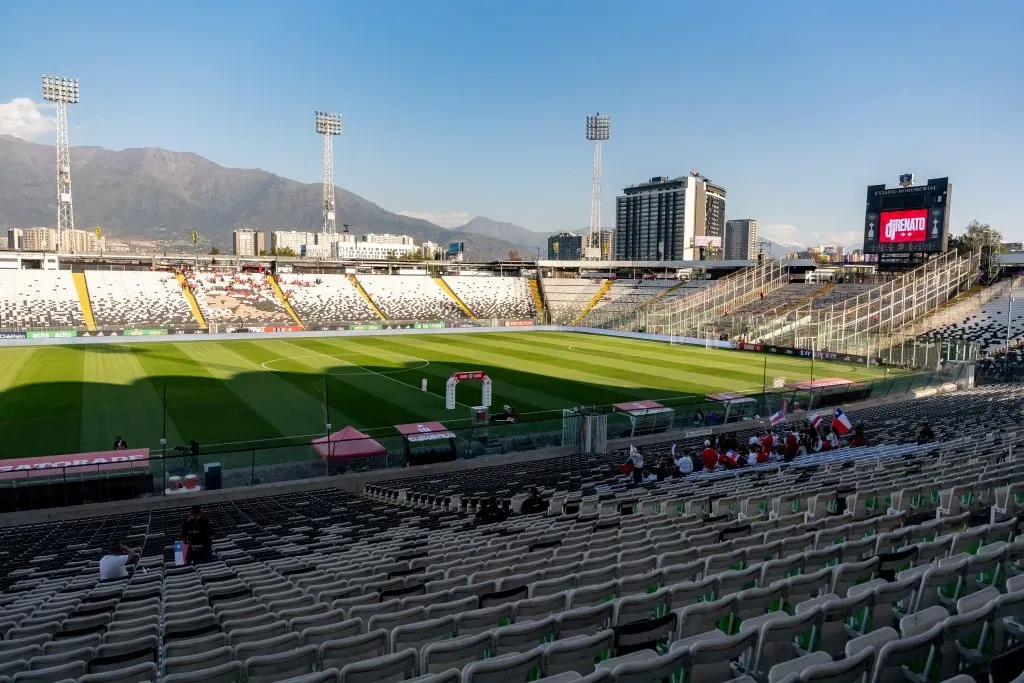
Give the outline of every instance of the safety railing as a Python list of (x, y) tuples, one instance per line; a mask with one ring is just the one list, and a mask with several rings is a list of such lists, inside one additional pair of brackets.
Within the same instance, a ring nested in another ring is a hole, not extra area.
[[(515, 423), (470, 424), (470, 420), (446, 420), (447, 436), (433, 442), (410, 441), (390, 428), (368, 430), (365, 439), (336, 441), (330, 457), (324, 457), (314, 440), (327, 434), (311, 434), (245, 443), (203, 445), (193, 454), (184, 446), (163, 445), (152, 448), (148, 459), (123, 462), (117, 470), (95, 464), (0, 469), (0, 513), (147, 497), (180, 498), (182, 506), (188, 505), (191, 493), (207, 489), (229, 489), (355, 472), (403, 468), (417, 464), (477, 458), (563, 446), (565, 418), (561, 409), (528, 414)], [(881, 377), (823, 389), (770, 388), (775, 379), (766, 359), (763, 386), (747, 391), (746, 413), (730, 412), (729, 422), (739, 417), (764, 419), (780, 410), (819, 409), (868, 399), (904, 396), (915, 390), (959, 381), (951, 370), (925, 373), (886, 373)], [(607, 414), (607, 439), (621, 439), (677, 429), (705, 429), (724, 423), (727, 411), (725, 405), (697, 394), (671, 397), (652, 397), (671, 412), (651, 421), (643, 410), (622, 412), (611, 405), (596, 406), (592, 409)], [(807, 386), (795, 378), (789, 377), (790, 386)]]

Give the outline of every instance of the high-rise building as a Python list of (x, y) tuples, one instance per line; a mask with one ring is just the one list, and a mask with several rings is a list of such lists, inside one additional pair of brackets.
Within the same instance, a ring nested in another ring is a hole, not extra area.
[(728, 260), (743, 260), (756, 258), (758, 253), (758, 224), (756, 219), (733, 219), (726, 222), (724, 241), (724, 258)]
[(725, 226), (725, 189), (712, 183), (695, 171), (688, 175), (671, 179), (664, 177), (653, 177), (650, 181), (625, 188), (616, 201), (616, 229), (614, 239), (615, 258), (619, 260), (653, 261), (662, 260), (696, 260), (720, 254)]
[(614, 258), (614, 230), (610, 228), (602, 228), (586, 238), (587, 244), (586, 254), (588, 258), (606, 260), (610, 260)]
[(549, 260), (564, 260), (569, 261), (583, 259), (584, 240), (583, 236), (576, 234), (563, 232), (550, 236), (547, 240), (547, 256)]
[(247, 228), (240, 228), (233, 231), (233, 253), (237, 256), (257, 256), (266, 250), (265, 239), (265, 233)]
[(297, 256), (301, 254), (305, 245), (310, 244), (315, 244), (318, 233), (292, 230), (290, 231), (273, 231), (271, 234), (271, 248), (276, 252), (285, 249), (289, 249)]
[(23, 250), (24, 230), (17, 228), (12, 228), (8, 230), (7, 241), (7, 250)]
[(28, 228), (23, 230), (23, 243), (22, 250), (29, 251), (44, 252), (57, 250), (58, 238), (56, 229), (44, 227)]

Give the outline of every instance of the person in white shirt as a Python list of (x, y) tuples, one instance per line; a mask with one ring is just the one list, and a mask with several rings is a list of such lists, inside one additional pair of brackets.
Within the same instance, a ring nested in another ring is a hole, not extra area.
[(129, 577), (129, 573), (127, 570), (128, 563), (133, 562), (137, 560), (137, 555), (130, 549), (126, 546), (118, 542), (113, 542), (110, 546), (108, 553), (99, 560), (100, 581), (110, 581)]
[(685, 476), (693, 472), (693, 463), (692, 459), (684, 454), (673, 458), (675, 466), (679, 472), (681, 476)]

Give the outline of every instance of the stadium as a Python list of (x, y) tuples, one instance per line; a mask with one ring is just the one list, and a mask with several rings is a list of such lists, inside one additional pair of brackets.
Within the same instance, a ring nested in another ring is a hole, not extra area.
[[(59, 110), (57, 249), (0, 253), (0, 683), (556, 682), (847, 683), (1013, 681), (1024, 668), (1024, 463), (1020, 461), (1024, 322), (1013, 307), (1022, 287), (1020, 255), (949, 244), (949, 179), (867, 186), (863, 262), (829, 266), (812, 258), (712, 258), (716, 235), (698, 235), (680, 251), (693, 259), (615, 260), (593, 246), (590, 258), (487, 261), (205, 255), (75, 253), (65, 110)], [(588, 140), (595, 143), (593, 228), (600, 228), (600, 141), (609, 139), (608, 116), (587, 117)], [(337, 236), (332, 159), (324, 152), (323, 237)], [(59, 107), (77, 102), (77, 82), (45, 77), (44, 94)], [(327, 152), (342, 126), (339, 115), (315, 112)], [(706, 204), (724, 218), (724, 190), (711, 185)]]

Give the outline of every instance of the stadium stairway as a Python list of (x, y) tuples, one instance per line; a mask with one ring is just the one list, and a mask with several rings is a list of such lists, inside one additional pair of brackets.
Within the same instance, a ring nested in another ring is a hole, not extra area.
[(266, 276), (268, 282), (281, 302), (285, 310), (297, 325), (305, 329), (304, 324), (287, 298), (276, 279), (273, 275), (268, 273)]
[(608, 279), (604, 281), (594, 296), (576, 317), (573, 321), (573, 326), (579, 325), (580, 323), (586, 316), (602, 299), (612, 286), (613, 280)]
[(356, 277), (355, 275), (349, 275), (348, 278), (357, 291), (366, 301), (380, 320), (387, 321), (386, 317), (363, 287)]
[(177, 279), (182, 289), (183, 295), (186, 299), (192, 312), (194, 318), (200, 328), (207, 329), (208, 327), (197, 301), (184, 275), (178, 273)]
[(96, 331), (95, 320), (89, 296), (88, 289), (84, 272), (72, 273), (73, 279), (80, 304), (84, 320), (88, 331)]
[(442, 289), (470, 319), (476, 320), (478, 318), (475, 315), (456, 293), (455, 293), (444, 279), (440, 277), (433, 277), (434, 282)]
[(535, 305), (538, 319), (542, 321), (545, 320), (543, 300), (541, 294), (538, 279), (528, 279), (529, 286)]

